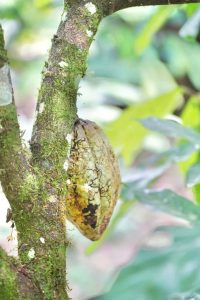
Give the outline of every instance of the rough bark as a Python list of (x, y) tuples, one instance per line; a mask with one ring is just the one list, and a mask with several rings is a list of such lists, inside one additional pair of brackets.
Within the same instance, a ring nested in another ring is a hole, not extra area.
[[(19, 258), (25, 272), (35, 287), (33, 299), (68, 299), (66, 291), (66, 268), (65, 257), (67, 242), (65, 235), (65, 224), (66, 186), (67, 174), (65, 166), (68, 158), (69, 144), (73, 125), (76, 118), (76, 96), (79, 82), (86, 70), (86, 60), (89, 47), (101, 18), (99, 14), (93, 16), (84, 4), (67, 6), (68, 14), (67, 19), (62, 19), (57, 32), (54, 36), (48, 62), (45, 64), (37, 108), (37, 120), (34, 128), (30, 151), (22, 145), (15, 107), (12, 94), (12, 103), (7, 103), (0, 108), (1, 131), (0, 142), (0, 166), (1, 172), (0, 177), (3, 189), (11, 205), (18, 234)], [(1, 64), (2, 68), (8, 65), (3, 43), (2, 30), (1, 32)], [(11, 89), (10, 76), (8, 71), (5, 75), (9, 84), (7, 88)], [(19, 299), (23, 299), (26, 295), (19, 290)]]
[[(56, 33), (53, 38), (49, 58), (44, 67), (41, 86), (38, 99), (37, 112), (37, 119), (34, 127), (30, 150), (24, 147), (20, 134), (9, 71), (9, 67), (3, 40), (3, 33), (0, 28), (0, 178), (4, 192), (9, 200), (13, 211), (13, 218), (17, 228), (19, 244), (19, 259), (15, 261), (6, 256), (0, 248), (0, 274), (6, 273), (6, 277), (0, 275), (0, 299), (57, 299), (63, 300), (68, 299), (66, 288), (66, 269), (65, 256), (67, 245), (65, 222), (66, 190), (67, 173), (66, 169), (73, 125), (77, 117), (76, 112), (76, 98), (79, 80), (85, 75), (88, 50), (102, 18), (120, 9), (139, 5), (164, 4), (170, 3), (162, 0), (150, 0), (141, 2), (137, 0), (101, 0), (86, 1), (80, 0), (65, 1), (63, 18)], [(199, 1), (181, 1), (175, 0), (171, 3), (186, 3)], [(2, 294), (10, 291), (14, 294)]]

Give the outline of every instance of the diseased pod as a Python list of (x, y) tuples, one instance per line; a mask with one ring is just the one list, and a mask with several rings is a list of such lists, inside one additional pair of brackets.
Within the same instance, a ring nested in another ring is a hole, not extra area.
[(67, 182), (68, 184), (67, 209), (67, 218), (76, 225), (83, 235), (92, 240), (96, 240), (99, 239), (106, 228), (109, 222), (119, 194), (120, 176), (117, 160), (109, 143), (108, 140), (102, 130), (93, 122), (86, 120), (78, 119), (75, 124), (74, 129), (74, 137), (72, 142), (69, 163), (68, 174), (69, 178)]

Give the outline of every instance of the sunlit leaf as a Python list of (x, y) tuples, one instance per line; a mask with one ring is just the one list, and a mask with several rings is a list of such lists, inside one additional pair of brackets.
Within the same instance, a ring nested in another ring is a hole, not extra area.
[(177, 7), (173, 6), (161, 6), (163, 7), (159, 7), (156, 13), (154, 14), (153, 15), (148, 22), (146, 22), (144, 27), (140, 32), (137, 38), (134, 43), (134, 48), (137, 54), (140, 55), (150, 43), (154, 34), (158, 31), (168, 18), (175, 9)]
[(34, 4), (37, 8), (42, 9), (51, 5), (52, 5), (53, 1), (54, 0), (35, 0), (34, 3)]
[(119, 149), (126, 163), (130, 164), (139, 149), (144, 138), (148, 132), (144, 127), (139, 124), (138, 119), (147, 117), (152, 114), (156, 116), (162, 117), (171, 112), (175, 109), (182, 99), (181, 90), (178, 88), (173, 89), (173, 90), (153, 99), (131, 106), (123, 112), (119, 118), (115, 121), (109, 124), (106, 128), (106, 132), (112, 144), (115, 148)]
[(185, 126), (192, 127), (193, 129), (200, 130), (200, 98), (196, 96), (193, 96), (189, 98), (187, 103), (181, 115), (181, 117), (182, 121)]
[(199, 10), (199, 3), (192, 3), (188, 4), (184, 4), (183, 7), (186, 12), (187, 12), (188, 16), (192, 16), (195, 12)]

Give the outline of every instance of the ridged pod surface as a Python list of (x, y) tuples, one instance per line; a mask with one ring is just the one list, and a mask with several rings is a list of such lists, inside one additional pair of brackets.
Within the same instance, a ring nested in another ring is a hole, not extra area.
[(110, 219), (118, 197), (120, 184), (120, 174), (117, 160), (109, 143), (108, 140), (100, 127), (93, 122), (86, 120), (78, 119), (74, 127), (74, 136), (72, 142), (69, 160), (68, 176), (67, 217), (72, 223), (74, 223), (83, 235), (92, 240), (98, 240), (106, 228)]

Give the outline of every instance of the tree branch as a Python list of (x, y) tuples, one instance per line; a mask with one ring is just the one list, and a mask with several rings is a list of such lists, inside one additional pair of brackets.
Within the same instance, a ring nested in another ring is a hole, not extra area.
[[(31, 218), (24, 217), (23, 222), (19, 222), (20, 230), (25, 227), (27, 228), (26, 233), (21, 235), (19, 252), (23, 263), (27, 263), (27, 259), (31, 251), (34, 255), (33, 259), (29, 261), (29, 269), (34, 270), (37, 283), (41, 290), (45, 290), (45, 294), (48, 299), (67, 299), (65, 273), (66, 275), (65, 253), (67, 241), (65, 235), (66, 230), (65, 225), (66, 214), (67, 172), (66, 172), (71, 135), (74, 123), (77, 117), (76, 112), (76, 99), (79, 81), (84, 76), (86, 68), (86, 60), (89, 48), (102, 16), (97, 13), (91, 13), (84, 4), (79, 5), (75, 4), (69, 7), (65, 2), (65, 9), (68, 8), (66, 19), (66, 9), (64, 13), (56, 35), (54, 35), (48, 61), (45, 65), (43, 72), (43, 77), (38, 99), (37, 110), (37, 119), (34, 126), (33, 135), (31, 140), (32, 160), (33, 171), (36, 176), (37, 180), (35, 184), (35, 194), (31, 192), (32, 198), (26, 196), (23, 198), (29, 199), (26, 208), (26, 215), (31, 213)], [(44, 268), (49, 271), (44, 273)], [(27, 240), (27, 230), (29, 238)]]
[(53, 170), (57, 164), (63, 170), (63, 164), (67, 156), (67, 135), (72, 132), (73, 125), (77, 117), (76, 112), (76, 99), (79, 81), (84, 76), (86, 69), (86, 60), (89, 48), (97, 29), (98, 24), (101, 18), (98, 14), (91, 14), (84, 4), (74, 4), (67, 10), (67, 18), (60, 23), (58, 30), (52, 41), (52, 47), (50, 51), (49, 59), (43, 71), (43, 79), (39, 95), (37, 110), (37, 120), (34, 127), (33, 137), (31, 142), (33, 155), (35, 159), (43, 169)]
[[(31, 165), (27, 157), (27, 151), (22, 148), (20, 133), (10, 80), (8, 63), (4, 46), (3, 33), (1, 28), (0, 35), (0, 60), (1, 64), (0, 75), (0, 93), (1, 97), (0, 116), (0, 164), (1, 172), (0, 177), (3, 189), (11, 205), (13, 212), (13, 218), (15, 222), (18, 234), (18, 241), (19, 247), (18, 252), (23, 268), (31, 279), (32, 283), (40, 293), (40, 297), (38, 296), (32, 299), (68, 299), (66, 291), (66, 247), (64, 207), (65, 199), (60, 191), (59, 182), (60, 178), (54, 174), (55, 182), (51, 182), (53, 177), (49, 175), (46, 179), (44, 172), (35, 165)], [(49, 198), (49, 191), (54, 191), (54, 185), (57, 187), (53, 197)]]
[(13, 92), (10, 75), (10, 71), (7, 56), (6, 50), (4, 49), (4, 45), (3, 30), (0, 24), (0, 151), (0, 180), (2, 184), (3, 189), (10, 201), (10, 204), (15, 207), (19, 207), (19, 204), (17, 200), (17, 196), (19, 187), (23, 182), (25, 177), (29, 171), (28, 161), (25, 148), (23, 149), (21, 142), (20, 132), (14, 100)]
[(100, 0), (68, 0), (67, 3), (68, 6), (71, 7), (76, 4), (77, 5), (90, 5), (91, 8), (93, 4), (96, 7), (101, 16), (107, 16), (119, 10), (128, 8), (133, 7), (140, 6), (161, 5), (180, 4), (199, 3), (200, 1), (200, 0), (141, 0), (109, 0), (111, 1), (104, 0), (98, 1)]
[(159, 5), (181, 4), (195, 3), (199, 3), (200, 1), (200, 0), (141, 0), (112, 0), (114, 1), (109, 1), (110, 3), (108, 10), (107, 8), (107, 13), (110, 14), (119, 10), (131, 7), (140, 6)]

